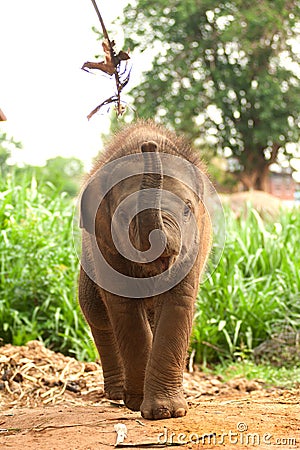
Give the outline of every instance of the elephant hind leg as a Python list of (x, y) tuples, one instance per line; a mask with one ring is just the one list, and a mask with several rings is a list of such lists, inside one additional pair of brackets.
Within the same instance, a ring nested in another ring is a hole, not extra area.
[(112, 330), (103, 330), (95, 328), (91, 325), (91, 330), (94, 340), (96, 346), (100, 356), (101, 364), (103, 369), (104, 383), (104, 390), (107, 397), (112, 400), (124, 400), (124, 379), (123, 370), (118, 348), (115, 341), (115, 337)]
[(107, 310), (97, 287), (81, 268), (79, 283), (79, 302), (83, 313), (90, 327), (100, 358), (102, 366), (104, 379), (104, 390), (108, 398), (115, 400), (124, 399), (124, 381), (123, 366), (119, 351), (109, 317), (108, 318)]

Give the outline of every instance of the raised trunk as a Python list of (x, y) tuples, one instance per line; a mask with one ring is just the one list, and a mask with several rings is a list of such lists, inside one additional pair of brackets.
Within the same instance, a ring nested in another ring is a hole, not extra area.
[[(163, 224), (160, 211), (161, 207), (161, 193), (163, 178), (162, 165), (159, 154), (157, 143), (150, 141), (142, 144), (141, 149), (144, 159), (144, 174), (142, 179), (138, 201), (138, 211), (142, 211), (137, 215), (137, 226), (140, 243), (140, 250), (145, 251), (150, 248), (149, 235), (153, 229), (163, 230)], [(148, 189), (154, 189), (156, 190), (149, 193)], [(148, 209), (143, 210), (146, 206)]]

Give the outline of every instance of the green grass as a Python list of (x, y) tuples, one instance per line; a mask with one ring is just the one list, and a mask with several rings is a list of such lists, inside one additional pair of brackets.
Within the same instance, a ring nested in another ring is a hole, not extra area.
[[(32, 339), (38, 339), (54, 350), (73, 355), (80, 359), (95, 359), (97, 355), (88, 330), (77, 302), (77, 282), (79, 263), (74, 249), (72, 232), (73, 212), (73, 201), (67, 196), (51, 189), (51, 185), (37, 185), (34, 178), (16, 181), (11, 173), (6, 180), (0, 180), (0, 335), (3, 343), (23, 344)], [(264, 223), (255, 211), (251, 211), (245, 219), (237, 219), (227, 210), (227, 239), (223, 255), (216, 270), (200, 289), (197, 304), (191, 346), (196, 352), (196, 361), (207, 367), (220, 363), (228, 366), (228, 361), (241, 362), (251, 360), (254, 348), (275, 334), (285, 330), (300, 330), (300, 254), (298, 250), (300, 239), (300, 211), (294, 210), (285, 213), (273, 223)]]
[(10, 174), (4, 184), (3, 180), (0, 195), (0, 335), (2, 343), (23, 344), (32, 339), (38, 339), (54, 350), (72, 354), (81, 359), (95, 357), (95, 352), (89, 336), (87, 327), (80, 312), (76, 298), (77, 276), (79, 263), (73, 247), (72, 227), (73, 217), (73, 205), (69, 197), (64, 194), (58, 195), (54, 188), (51, 195), (51, 186), (37, 186), (35, 179), (23, 179), (21, 183), (16, 183), (13, 174)]
[(274, 223), (264, 223), (256, 211), (251, 210), (246, 218), (237, 219), (227, 210), (227, 237), (223, 255), (215, 272), (201, 287), (198, 297), (194, 329), (192, 339), (192, 346), (196, 351), (197, 360), (205, 365), (212, 362), (221, 362), (229, 358), (234, 360), (250, 358), (254, 348), (273, 335), (286, 330), (300, 330), (300, 255), (298, 251), (300, 239), (300, 210), (287, 211)]
[(295, 386), (299, 386), (300, 380), (300, 367), (275, 367), (269, 364), (256, 364), (252, 361), (247, 360), (245, 361), (236, 362), (233, 364), (227, 361), (227, 364), (218, 364), (211, 370), (206, 370), (210, 373), (221, 375), (224, 381), (228, 381), (234, 378), (245, 378), (252, 381), (254, 379), (263, 381), (265, 387), (275, 386), (285, 388), (294, 388)]

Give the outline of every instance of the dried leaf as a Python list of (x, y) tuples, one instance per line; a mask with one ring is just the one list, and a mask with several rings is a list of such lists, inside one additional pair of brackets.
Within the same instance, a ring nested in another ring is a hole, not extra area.
[(83, 70), (88, 71), (87, 69), (95, 69), (103, 72), (110, 76), (114, 75), (116, 86), (116, 94), (105, 100), (99, 105), (87, 116), (88, 120), (104, 106), (114, 102), (115, 108), (118, 116), (123, 114), (126, 109), (121, 100), (121, 93), (123, 89), (129, 81), (130, 71), (123, 81), (121, 78), (127, 70), (125, 70), (123, 74), (120, 74), (120, 64), (122, 61), (126, 61), (131, 58), (128, 53), (121, 50), (117, 55), (115, 51), (115, 41), (110, 40), (102, 17), (95, 0), (92, 1), (101, 25), (104, 37), (104, 41), (102, 42), (102, 46), (104, 54), (104, 61), (98, 62), (85, 62), (82, 67)]
[(95, 69), (100, 70), (110, 75), (113, 75), (115, 70), (115, 67), (110, 65), (108, 65), (104, 62), (87, 62), (83, 64), (82, 69), (82, 70), (89, 69)]

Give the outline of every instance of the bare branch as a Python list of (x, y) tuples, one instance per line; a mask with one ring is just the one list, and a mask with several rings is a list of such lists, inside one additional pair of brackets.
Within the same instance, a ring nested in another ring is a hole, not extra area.
[(114, 102), (115, 104), (117, 115), (123, 115), (125, 108), (121, 100), (121, 93), (123, 89), (129, 81), (130, 75), (130, 70), (124, 79), (120, 79), (126, 73), (126, 69), (120, 76), (120, 62), (130, 59), (129, 54), (121, 50), (117, 55), (114, 49), (115, 45), (115, 42), (110, 40), (108, 34), (107, 30), (102, 17), (95, 0), (91, 0), (95, 9), (100, 22), (103, 33), (104, 39), (102, 43), (105, 58), (104, 61), (98, 62), (85, 62), (82, 67), (82, 70), (89, 71), (86, 69), (95, 69), (100, 70), (110, 76), (114, 75), (116, 86), (116, 94), (105, 100), (90, 113), (87, 117), (89, 119), (104, 106)]
[(103, 33), (105, 39), (109, 42), (109, 37), (103, 20), (101, 14), (95, 1), (96, 0), (91, 0), (93, 5), (95, 9), (101, 25)]
[(93, 110), (90, 112), (88, 116), (87, 117), (89, 121), (91, 117), (99, 111), (102, 107), (111, 103), (115, 103), (118, 99), (117, 100), (117, 96), (112, 96), (104, 101)]

